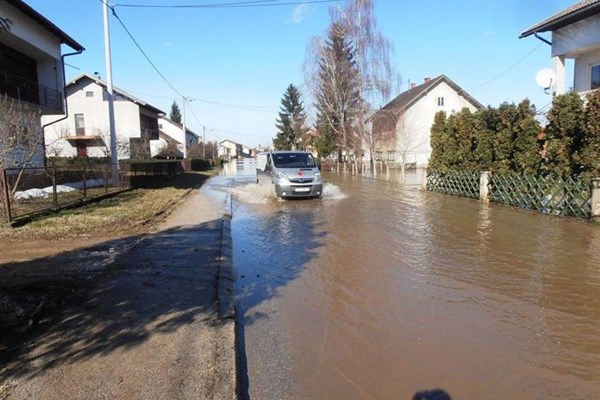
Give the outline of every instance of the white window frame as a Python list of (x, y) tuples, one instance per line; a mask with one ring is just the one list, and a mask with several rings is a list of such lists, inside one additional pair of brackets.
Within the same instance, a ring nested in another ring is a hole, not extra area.
[(437, 106), (442, 107), (444, 106), (444, 97), (442, 96), (438, 96), (436, 100), (437, 100)]

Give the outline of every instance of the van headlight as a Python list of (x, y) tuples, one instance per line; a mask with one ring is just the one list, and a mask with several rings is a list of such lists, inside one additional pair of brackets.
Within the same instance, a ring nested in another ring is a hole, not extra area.
[(321, 174), (318, 172), (316, 172), (314, 176), (314, 182), (319, 183), (321, 182)]
[(289, 181), (287, 177), (284, 173), (278, 172), (276, 176), (278, 181), (283, 184), (288, 183), (289, 183)]

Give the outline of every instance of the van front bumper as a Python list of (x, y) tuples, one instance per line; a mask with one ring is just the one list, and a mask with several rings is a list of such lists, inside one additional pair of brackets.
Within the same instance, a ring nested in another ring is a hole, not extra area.
[(297, 184), (291, 183), (287, 184), (275, 183), (275, 187), (276, 191), (278, 197), (285, 198), (315, 197), (320, 197), (322, 194), (322, 183), (306, 185)]

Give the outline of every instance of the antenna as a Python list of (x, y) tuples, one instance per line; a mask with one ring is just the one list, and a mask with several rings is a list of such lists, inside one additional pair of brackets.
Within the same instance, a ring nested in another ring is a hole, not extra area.
[(538, 71), (535, 78), (538, 85), (543, 88), (545, 93), (548, 94), (550, 89), (553, 88), (556, 83), (556, 73), (551, 69), (545, 68)]

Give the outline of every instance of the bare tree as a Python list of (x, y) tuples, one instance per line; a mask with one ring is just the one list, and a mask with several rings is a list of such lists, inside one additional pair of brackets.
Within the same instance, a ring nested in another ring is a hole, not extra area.
[(13, 186), (13, 191), (15, 190), (24, 173), (26, 168), (43, 166), (44, 154), (44, 140), (40, 125), (40, 114), (21, 102), (16, 100), (10, 99), (6, 96), (0, 96), (0, 167), (5, 168), (13, 168), (17, 170), (17, 177)]
[[(374, 14), (374, 0), (350, 0), (345, 8), (333, 7), (330, 12), (332, 22), (328, 31), (328, 40), (314, 38), (309, 48), (305, 65), (306, 80), (311, 88), (317, 103), (317, 121), (325, 121), (336, 134), (339, 147), (355, 154), (362, 153), (365, 146), (372, 150), (373, 144), (377, 139), (373, 138), (366, 119), (376, 109), (375, 105), (387, 102), (395, 82), (399, 80), (391, 62), (391, 56), (393, 51), (391, 42), (379, 31)], [(336, 41), (349, 49), (346, 61), (339, 53), (334, 52)], [(341, 73), (352, 70), (352, 79), (341, 80)], [(324, 110), (337, 110), (327, 115)], [(323, 102), (323, 97), (329, 101)]]
[(310, 74), (316, 74), (311, 77), (307, 76), (307, 82), (315, 82), (309, 85), (315, 99), (315, 107), (317, 111), (318, 130), (321, 135), (328, 129), (332, 132), (336, 140), (339, 158), (341, 159), (342, 153), (349, 150), (353, 145), (354, 134), (357, 118), (357, 112), (361, 99), (357, 90), (358, 82), (358, 73), (354, 60), (353, 50), (342, 27), (334, 22), (329, 29), (327, 39), (315, 38), (308, 53), (308, 60), (306, 64), (306, 71)]
[(395, 81), (400, 82), (390, 59), (393, 53), (393, 45), (380, 31), (374, 13), (374, 0), (351, 0), (345, 8), (335, 7), (330, 9), (331, 18), (342, 26), (349, 41), (353, 44), (356, 64), (359, 76), (357, 90), (362, 101), (359, 105), (357, 127), (356, 131), (357, 141), (362, 146), (366, 143), (371, 143), (381, 139), (372, 137), (372, 131), (368, 128), (367, 119), (373, 112), (378, 104), (386, 103), (389, 98)]

